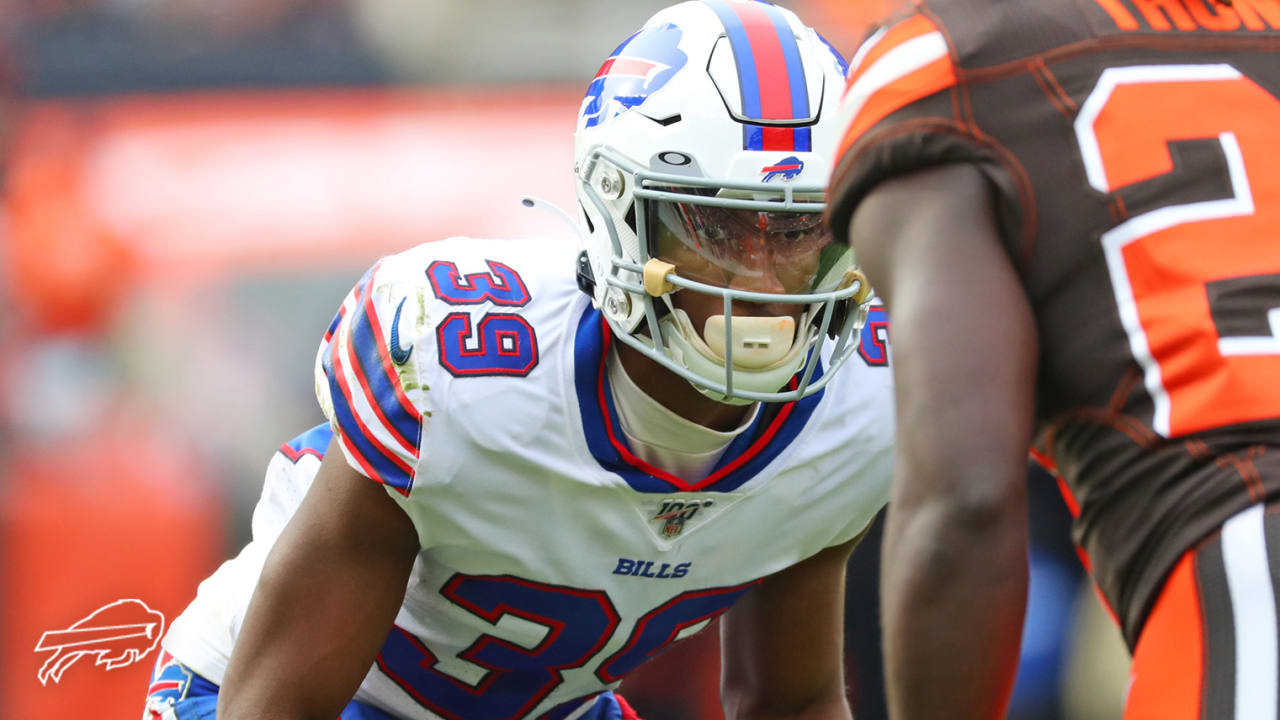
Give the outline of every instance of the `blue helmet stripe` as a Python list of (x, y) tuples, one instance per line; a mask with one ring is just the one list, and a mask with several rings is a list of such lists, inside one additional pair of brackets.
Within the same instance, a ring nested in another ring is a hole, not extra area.
[(795, 129), (794, 136), (795, 150), (799, 152), (812, 152), (812, 136), (810, 127), (800, 127)]
[(725, 29), (734, 55), (741, 91), (742, 113), (745, 118), (760, 118), (762, 114), (759, 80), (756, 70), (756, 61), (743, 22), (724, 0), (704, 0), (706, 4), (716, 13)]

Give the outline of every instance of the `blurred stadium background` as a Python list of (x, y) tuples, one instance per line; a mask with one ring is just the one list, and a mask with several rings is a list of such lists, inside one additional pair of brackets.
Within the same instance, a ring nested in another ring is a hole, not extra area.
[[(50, 0), (0, 0), (0, 544), (0, 718), (137, 718), (151, 660), (109, 673), (83, 660), (56, 685), (40, 686), (36, 672), (48, 654), (32, 652), (42, 631), (63, 628), (117, 598), (140, 598), (172, 619), (187, 604), (198, 581), (244, 543), (266, 460), (277, 445), (321, 420), (312, 395), (312, 357), (327, 321), (354, 280), (379, 254), (453, 234), (511, 237), (565, 232), (554, 220), (520, 208), (516, 195), (530, 192), (571, 207), (571, 134), (581, 93), (601, 60), (665, 0)], [(1013, 718), (1088, 720), (1118, 718), (1127, 662), (1119, 640), (1081, 576), (1052, 479), (1034, 472), (1033, 592)], [(623, 689), (649, 720), (719, 717), (715, 633), (703, 633), (638, 673)], [(876, 623), (877, 536), (853, 558), (849, 598), (849, 681), (859, 719), (884, 718)], [(798, 0), (788, 3), (847, 55), (889, 0)]]

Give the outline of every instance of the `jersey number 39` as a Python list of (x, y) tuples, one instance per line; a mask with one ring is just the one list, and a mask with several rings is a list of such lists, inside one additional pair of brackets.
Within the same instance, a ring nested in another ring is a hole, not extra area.
[[(525, 376), (537, 365), (539, 356), (535, 331), (525, 318), (515, 313), (487, 312), (473, 328), (471, 313), (455, 312), (447, 315), (437, 328), (440, 364), (455, 377), (494, 376)], [(473, 305), (487, 302), (498, 306), (521, 307), (530, 301), (530, 293), (517, 272), (504, 264), (494, 261), (486, 261), (490, 271), (462, 276), (454, 262), (435, 261), (428, 268), (426, 273), (436, 297), (451, 305)]]
[[(456, 574), (439, 591), (453, 605), (495, 627), (508, 615), (543, 629), (540, 640), (525, 646), (484, 633), (453, 658), (443, 657), (429, 647), (430, 643), (394, 626), (376, 660), (377, 667), (422, 706), (445, 718), (471, 720), (524, 717), (562, 682), (564, 673), (584, 666), (598, 656), (620, 625), (620, 616), (606, 592), (565, 587), (508, 576), (477, 576)], [(637, 619), (625, 644), (595, 664), (594, 674), (603, 684), (615, 683), (634, 668), (726, 611), (754, 582), (736, 586), (695, 590), (682, 593)], [(562, 720), (591, 697), (587, 696), (561, 702), (539, 717), (549, 720)]]

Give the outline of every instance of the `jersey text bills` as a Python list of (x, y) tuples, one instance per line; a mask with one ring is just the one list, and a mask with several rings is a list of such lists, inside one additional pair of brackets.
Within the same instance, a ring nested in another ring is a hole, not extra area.
[(655, 573), (654, 566), (659, 564), (654, 561), (634, 560), (620, 557), (612, 574), (619, 575), (658, 579), (681, 578), (687, 575), (692, 563), (688, 562), (678, 563), (673, 566), (668, 563), (661, 563)]

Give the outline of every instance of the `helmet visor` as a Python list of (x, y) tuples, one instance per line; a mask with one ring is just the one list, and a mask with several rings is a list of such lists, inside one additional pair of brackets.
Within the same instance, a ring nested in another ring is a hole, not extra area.
[(837, 290), (844, 278), (845, 271), (853, 265), (852, 252), (847, 245), (835, 242), (820, 213), (768, 210), (766, 201), (757, 209), (722, 208), (698, 202), (675, 202), (667, 200), (650, 200), (646, 203), (651, 256), (673, 264), (681, 277), (715, 286), (775, 294), (807, 294)]

